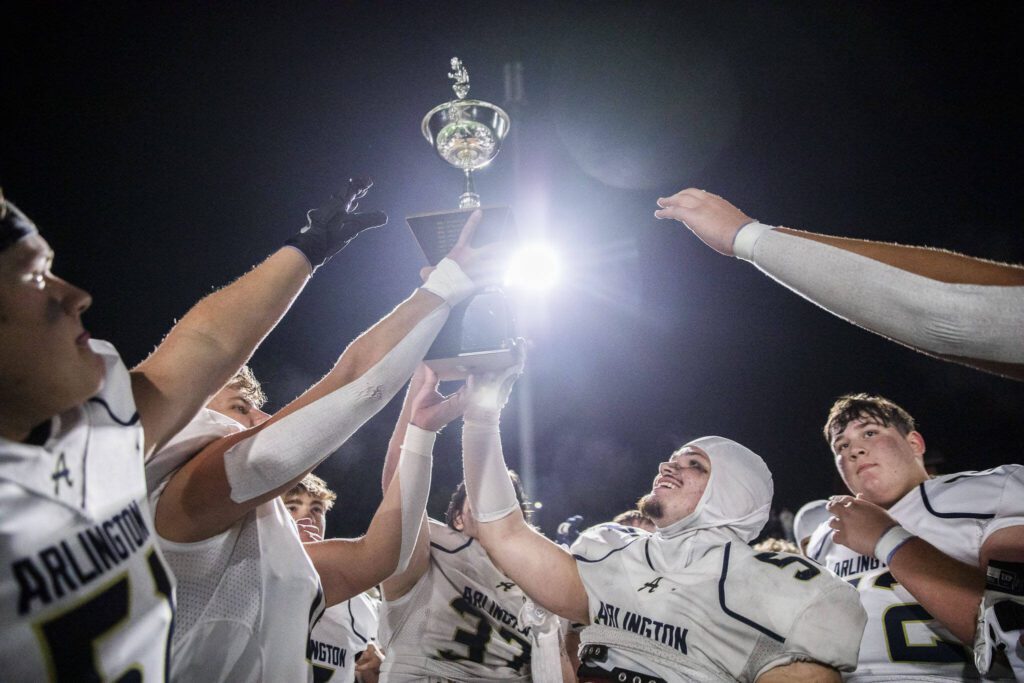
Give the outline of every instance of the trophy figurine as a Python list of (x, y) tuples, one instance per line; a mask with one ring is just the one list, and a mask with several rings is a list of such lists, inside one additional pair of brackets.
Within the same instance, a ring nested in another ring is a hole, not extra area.
[[(486, 167), (497, 155), (510, 127), (510, 118), (500, 107), (484, 101), (466, 98), (470, 89), (468, 70), (457, 57), (452, 57), (449, 75), (456, 98), (433, 108), (423, 119), (421, 129), (424, 136), (442, 159), (464, 173), (464, 189), (458, 200), (458, 210), (425, 213), (407, 217), (407, 221), (430, 265), (436, 265), (453, 247), (471, 211), (479, 209), (485, 214), (474, 235), (473, 246), (514, 239), (514, 227), (509, 207), (500, 206), (482, 207), (473, 180), (473, 172)], [(515, 362), (513, 317), (501, 290), (491, 288), (455, 307), (425, 358), (425, 362), (444, 380), (462, 379), (471, 373), (502, 370)]]

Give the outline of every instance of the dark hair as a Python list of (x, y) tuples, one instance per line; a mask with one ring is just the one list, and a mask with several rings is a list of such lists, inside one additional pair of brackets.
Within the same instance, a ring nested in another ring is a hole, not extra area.
[(894, 426), (905, 436), (916, 429), (915, 419), (901, 407), (890, 400), (883, 397), (861, 393), (844, 395), (837, 399), (829, 411), (828, 417), (823, 429), (824, 436), (830, 447), (835, 436), (843, 431), (852, 421), (866, 417), (872, 419), (886, 427)]
[[(465, 482), (461, 482), (452, 494), (445, 515), (445, 522), (451, 528), (457, 530), (454, 525), (456, 518), (460, 515), (467, 496)], [(528, 524), (532, 523), (532, 506), (527, 498), (519, 476), (514, 470), (509, 469), (508, 473), (513, 485), (519, 505)]]

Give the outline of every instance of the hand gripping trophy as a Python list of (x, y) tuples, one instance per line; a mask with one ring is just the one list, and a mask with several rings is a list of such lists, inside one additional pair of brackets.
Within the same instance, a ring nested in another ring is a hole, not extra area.
[[(473, 246), (514, 239), (514, 227), (509, 206), (482, 207), (474, 185), (473, 172), (486, 167), (497, 155), (510, 127), (509, 115), (499, 107), (484, 101), (466, 98), (470, 90), (468, 70), (457, 57), (452, 57), (449, 75), (456, 98), (433, 108), (423, 119), (421, 127), (424, 136), (441, 158), (464, 173), (464, 190), (458, 200), (458, 210), (419, 214), (406, 218), (430, 265), (435, 265), (454, 245), (470, 213), (479, 208), (484, 214), (473, 240)], [(515, 336), (511, 312), (503, 293), (496, 288), (491, 288), (455, 308), (424, 360), (444, 380), (465, 378), (470, 373), (502, 370), (517, 361), (513, 348)]]

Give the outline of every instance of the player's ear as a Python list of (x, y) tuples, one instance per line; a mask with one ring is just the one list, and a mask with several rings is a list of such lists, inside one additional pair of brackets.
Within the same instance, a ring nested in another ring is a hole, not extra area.
[(911, 431), (906, 438), (908, 442), (911, 446), (916, 457), (923, 457), (926, 450), (925, 440), (919, 432), (915, 431)]

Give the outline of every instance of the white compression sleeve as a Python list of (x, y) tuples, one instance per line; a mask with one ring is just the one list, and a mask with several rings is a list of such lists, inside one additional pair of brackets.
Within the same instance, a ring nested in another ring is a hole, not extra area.
[(432, 464), (432, 452), (436, 436), (436, 432), (431, 432), (409, 424), (407, 428), (401, 452), (398, 468), (398, 479), (400, 483), (401, 503), (401, 549), (396, 574), (404, 572), (408, 568), (418, 537), (429, 493)]
[(444, 299), (445, 303), (427, 315), (375, 365), (357, 379), (287, 416), (232, 447), (223, 457), (233, 502), (241, 503), (263, 495), (309, 471), (339, 447), (363, 424), (386, 404), (409, 378), (447, 319), (451, 308), (473, 292), (474, 285), (455, 261), (445, 258), (429, 276), (423, 288)]
[(479, 421), (466, 418), (463, 424), (463, 459), (465, 482), (473, 517), (479, 522), (492, 522), (510, 515), (519, 505), (503, 456), (498, 419)]
[(830, 245), (781, 232), (754, 222), (741, 229), (734, 242), (734, 250), (737, 256), (753, 263), (766, 274), (817, 305), (850, 322), (899, 342), (934, 354), (1008, 363), (1024, 363), (1024, 342), (1020, 333), (1024, 323), (1024, 287), (992, 286), (942, 283)]
[(223, 457), (233, 502), (241, 503), (266, 494), (309, 471), (342, 445), (352, 434), (387, 403), (409, 378), (448, 317), (449, 306), (441, 305), (425, 317), (375, 365), (355, 380), (307, 405), (233, 446)]

